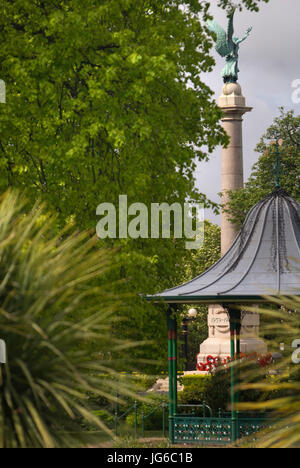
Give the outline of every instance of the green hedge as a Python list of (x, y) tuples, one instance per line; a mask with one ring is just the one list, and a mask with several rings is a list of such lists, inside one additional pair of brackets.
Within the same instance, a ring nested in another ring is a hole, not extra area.
[[(229, 393), (230, 383), (227, 371), (219, 371), (214, 374), (205, 374), (184, 376), (179, 379), (184, 386), (184, 390), (178, 393), (178, 404), (193, 404), (197, 405), (205, 402), (212, 410), (214, 415), (217, 416), (219, 409), (227, 410), (229, 401)], [(203, 413), (201, 409), (196, 410), (196, 414)]]
[(185, 387), (183, 388), (192, 387), (190, 386), (196, 385), (204, 389), (207, 384), (207, 382), (211, 379), (211, 375), (201, 374), (192, 374), (190, 375), (185, 375), (179, 378), (179, 382)]

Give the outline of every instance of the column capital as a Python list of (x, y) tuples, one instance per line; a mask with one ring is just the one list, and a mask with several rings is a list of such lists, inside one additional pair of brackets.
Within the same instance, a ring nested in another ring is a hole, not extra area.
[(227, 106), (223, 107), (219, 106), (225, 115), (221, 118), (222, 122), (231, 121), (243, 121), (242, 117), (245, 113), (250, 112), (251, 112), (253, 108), (251, 107), (243, 106), (245, 107), (235, 106)]
[(236, 117), (240, 117), (247, 112), (250, 112), (252, 109), (252, 107), (247, 107), (245, 98), (242, 94), (241, 86), (237, 83), (228, 83), (223, 86), (222, 93), (219, 99), (218, 105), (226, 115), (223, 119), (229, 119), (227, 118), (235, 119)]

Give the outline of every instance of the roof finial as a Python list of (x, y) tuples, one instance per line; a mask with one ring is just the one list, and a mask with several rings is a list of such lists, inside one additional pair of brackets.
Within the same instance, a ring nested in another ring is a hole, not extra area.
[(276, 141), (276, 177), (276, 189), (279, 189), (280, 187), (280, 157), (279, 146), (279, 142), (277, 138)]

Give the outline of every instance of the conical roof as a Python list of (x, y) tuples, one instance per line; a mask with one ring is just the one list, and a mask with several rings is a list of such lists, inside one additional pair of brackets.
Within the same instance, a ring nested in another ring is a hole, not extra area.
[(289, 196), (284, 190), (278, 189), (253, 207), (248, 214), (243, 226), (231, 248), (221, 259), (208, 270), (191, 281), (153, 296), (148, 296), (149, 300), (162, 300), (166, 302), (183, 302), (187, 303), (220, 301), (225, 302), (236, 302), (261, 301), (265, 295), (300, 295), (300, 204)]

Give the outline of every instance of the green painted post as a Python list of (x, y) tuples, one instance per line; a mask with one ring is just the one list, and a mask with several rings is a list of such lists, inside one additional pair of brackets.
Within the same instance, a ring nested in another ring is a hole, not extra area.
[(144, 437), (144, 411), (142, 411), (141, 414), (141, 424), (142, 438)]
[[(236, 355), (238, 360), (237, 362), (237, 366), (236, 379), (238, 385), (240, 382), (240, 362), (239, 362), (241, 355), (240, 345), (241, 323), (241, 311), (237, 310), (235, 316), (236, 314)], [(236, 436), (237, 440), (240, 436), (239, 431), (239, 413), (237, 410), (236, 415)], [(235, 395), (235, 404), (239, 403), (239, 401), (240, 395), (238, 390)]]
[(134, 414), (135, 420), (134, 418), (135, 422), (135, 439), (137, 439), (137, 434), (138, 436), (137, 431), (137, 410), (138, 404), (136, 400), (134, 403)]
[(240, 359), (241, 350), (240, 349), (240, 342), (241, 324), (241, 313), (240, 311), (236, 311), (236, 353), (237, 359)]
[(118, 434), (118, 391), (116, 394), (115, 412), (115, 435), (117, 438)]
[(229, 309), (230, 327), (230, 338), (231, 360), (230, 374), (231, 380), (231, 436), (231, 440), (234, 444), (237, 438), (236, 429), (236, 422), (235, 399), (235, 362), (234, 364), (235, 356), (235, 338), (236, 322), (235, 311)]
[(0, 448), (5, 448), (5, 414), (4, 407), (5, 409), (4, 392), (4, 365), (0, 363), (0, 415)]
[(175, 416), (177, 412), (177, 323), (175, 318), (174, 321), (174, 329), (172, 345), (173, 349), (172, 354), (173, 358), (172, 362), (173, 370), (172, 374), (173, 376), (173, 416)]
[(163, 415), (163, 436), (165, 439), (165, 431), (166, 433), (165, 428), (165, 404), (166, 406), (165, 402), (162, 403)]
[(174, 325), (174, 320), (172, 317), (172, 310), (170, 307), (168, 310), (168, 361), (169, 383), (169, 438), (172, 444), (174, 441), (174, 395), (173, 386), (174, 382), (173, 373), (173, 347)]

